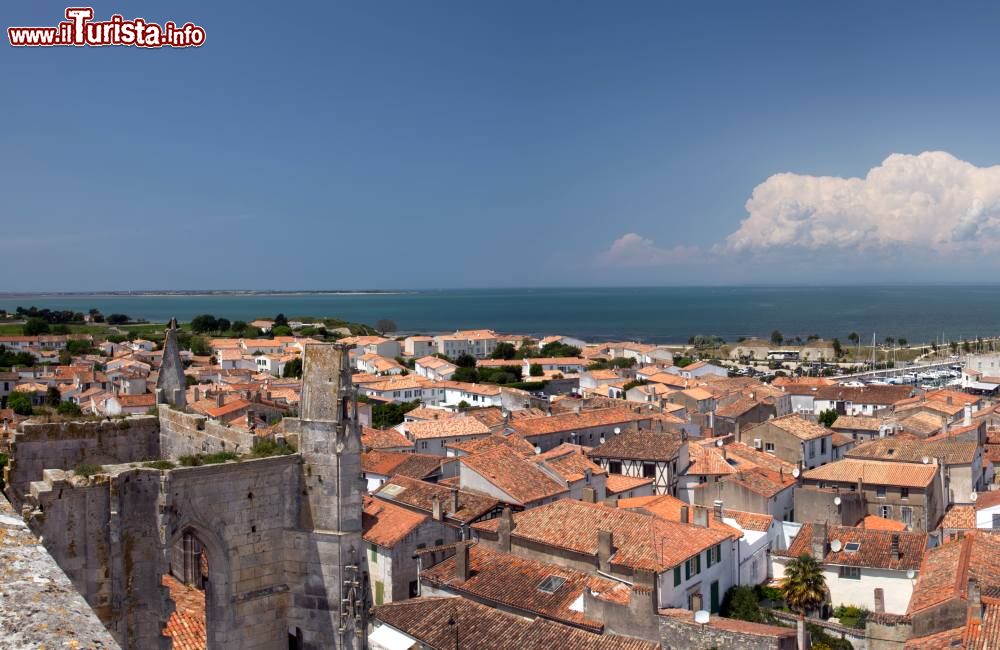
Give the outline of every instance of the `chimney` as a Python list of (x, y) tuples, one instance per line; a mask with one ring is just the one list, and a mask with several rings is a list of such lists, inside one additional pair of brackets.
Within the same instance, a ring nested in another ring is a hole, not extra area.
[(708, 510), (703, 506), (695, 506), (695, 516), (694, 525), (702, 527), (708, 527), (709, 523), (708, 518)]
[(222, 407), (225, 403), (224, 396), (222, 392), (219, 392), (216, 397), (216, 403), (218, 407)]
[(882, 613), (885, 611), (884, 606), (884, 592), (883, 588), (874, 588), (874, 607), (876, 613)]
[(812, 557), (821, 563), (824, 559), (826, 554), (827, 540), (827, 527), (826, 522), (814, 522), (812, 525), (813, 529), (812, 546)]
[(509, 506), (506, 506), (502, 512), (500, 519), (498, 530), (498, 534), (499, 550), (506, 552), (510, 552), (511, 548), (511, 534), (515, 526), (513, 519), (512, 512)]
[(714, 519), (720, 522), (723, 520), (723, 501), (718, 499), (713, 501)]
[(586, 487), (582, 489), (581, 501), (587, 503), (596, 503), (596, 490), (592, 487)]
[(459, 491), (457, 487), (452, 487), (450, 493), (450, 511), (452, 514), (456, 513), (459, 509)]
[(680, 521), (683, 523), (689, 523), (689, 509), (687, 505), (682, 505), (680, 508)]
[(946, 397), (946, 404), (948, 405), (952, 405), (953, 403), (953, 399), (950, 395)]
[(456, 547), (455, 564), (455, 579), (461, 582), (467, 581), (471, 575), (470, 558), (470, 549), (471, 541), (464, 540), (457, 543)]
[(196, 385), (193, 389), (193, 398), (195, 402), (199, 401), (200, 399), (200, 390)]
[(891, 560), (898, 561), (900, 557), (900, 550), (899, 546), (900, 542), (900, 536), (897, 534), (893, 534), (891, 537)]
[(255, 415), (253, 410), (247, 410), (246, 415), (246, 421), (247, 427), (251, 429), (255, 428)]
[(963, 412), (963, 425), (968, 426), (972, 424), (972, 405), (965, 405)]
[(592, 470), (589, 466), (584, 469), (585, 484), (590, 485), (592, 478)]
[(982, 623), (982, 613), (981, 590), (978, 581), (974, 578), (969, 578), (968, 583), (968, 617), (971, 623)]
[(599, 567), (601, 571), (606, 573), (610, 571), (610, 559), (615, 551), (612, 532), (605, 530), (598, 530), (598, 551)]
[(432, 506), (432, 519), (436, 521), (442, 521), (443, 517), (442, 509), (440, 500), (438, 496), (434, 495), (431, 500)]

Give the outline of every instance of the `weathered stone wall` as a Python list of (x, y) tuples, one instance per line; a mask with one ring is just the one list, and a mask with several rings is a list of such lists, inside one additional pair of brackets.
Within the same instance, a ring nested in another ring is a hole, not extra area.
[(135, 416), (127, 418), (94, 422), (22, 423), (15, 434), (6, 475), (8, 494), (15, 506), (20, 507), (29, 489), (30, 482), (41, 480), (44, 469), (72, 469), (82, 463), (99, 465), (151, 460), (159, 457), (160, 450), (157, 418), (150, 416)]
[(880, 615), (876, 614), (869, 618), (866, 624), (866, 634), (867, 650), (902, 650), (907, 640), (912, 636), (913, 628), (908, 618), (889, 615)]
[[(209, 568), (209, 586), (206, 596), (206, 621), (209, 648), (274, 648), (287, 646), (287, 621), (290, 588), (286, 568), (286, 556), (292, 552), (288, 532), (297, 524), (300, 457), (292, 455), (165, 471), (163, 523), (167, 548), (173, 547), (186, 531), (191, 531), (206, 550)], [(165, 563), (170, 554), (163, 552)]]
[[(839, 492), (811, 487), (794, 487), (795, 520), (799, 522), (826, 522), (832, 525), (855, 526), (866, 515), (866, 507), (863, 494), (859, 492)], [(838, 506), (834, 501), (838, 496), (842, 503)]]
[(119, 647), (54, 559), (50, 556), (4, 497), (0, 494), (0, 576), (2, 580), (0, 600), (0, 648), (85, 648), (95, 650), (113, 650)]
[(738, 648), (742, 650), (796, 650), (796, 635), (781, 638), (743, 633), (720, 629), (711, 625), (698, 625), (693, 622), (693, 612), (690, 621), (668, 616), (656, 616), (659, 625), (661, 646), (665, 650), (709, 650), (715, 648)]
[(163, 459), (176, 459), (181, 456), (228, 451), (239, 453), (246, 453), (253, 447), (254, 436), (248, 431), (233, 428), (202, 415), (185, 413), (161, 404), (158, 409), (160, 449)]

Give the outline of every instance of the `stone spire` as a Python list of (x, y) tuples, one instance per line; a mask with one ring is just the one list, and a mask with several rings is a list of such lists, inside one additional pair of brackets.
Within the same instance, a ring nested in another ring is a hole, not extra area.
[(166, 333), (163, 349), (162, 361), (156, 385), (156, 404), (168, 404), (181, 410), (186, 404), (186, 379), (177, 341), (177, 323), (176, 318), (172, 318)]

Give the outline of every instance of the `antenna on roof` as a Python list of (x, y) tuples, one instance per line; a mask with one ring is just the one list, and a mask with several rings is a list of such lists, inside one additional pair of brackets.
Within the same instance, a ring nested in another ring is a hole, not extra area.
[(978, 498), (978, 494), (976, 492), (972, 492), (969, 496), (970, 500), (974, 503), (976, 502)]
[(830, 542), (831, 551), (835, 552), (839, 552), (842, 548), (842, 544), (840, 540), (835, 539)]

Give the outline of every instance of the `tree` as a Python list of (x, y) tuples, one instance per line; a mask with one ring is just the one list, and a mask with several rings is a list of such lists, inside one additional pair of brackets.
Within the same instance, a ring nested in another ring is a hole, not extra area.
[(971, 352), (971, 346), (969, 341), (967, 340), (963, 340), (962, 345), (963, 352), (967, 353), (967, 354)]
[(58, 361), (60, 365), (70, 365), (72, 362), (72, 356), (71, 352), (67, 349), (61, 349), (58, 354)]
[(24, 416), (29, 416), (33, 414), (33, 409), (31, 399), (27, 393), (16, 391), (9, 395), (7, 402), (8, 408), (12, 409), (16, 414)]
[(534, 363), (530, 364), (529, 371), (530, 376), (536, 377), (545, 375), (543, 368), (540, 364)]
[(302, 374), (302, 358), (296, 357), (285, 364), (282, 374), (283, 377), (288, 378), (301, 378)]
[(767, 623), (767, 618), (761, 609), (754, 588), (746, 585), (737, 585), (730, 588), (724, 596), (720, 609), (720, 614), (724, 617), (757, 623)]
[(106, 317), (106, 322), (111, 325), (118, 325), (128, 323), (130, 320), (129, 316), (123, 314), (113, 313)]
[(206, 339), (200, 336), (191, 336), (188, 341), (188, 347), (192, 353), (197, 356), (210, 356), (212, 352), (211, 348)]
[(230, 329), (231, 325), (230, 321), (225, 318), (218, 318), (216, 324), (216, 330), (220, 332), (224, 332)]
[(467, 401), (463, 400), (459, 402), (457, 406), (459, 410), (463, 411), (469, 409), (471, 406)]
[(777, 345), (781, 345), (784, 340), (782, 333), (778, 330), (774, 330), (771, 334), (770, 339), (773, 344)]
[(541, 357), (578, 357), (581, 351), (579, 348), (561, 343), (557, 341), (553, 341), (543, 346), (540, 351)]
[(218, 321), (212, 314), (202, 314), (194, 317), (190, 324), (191, 330), (197, 333), (210, 332), (218, 330)]
[(838, 338), (834, 338), (832, 341), (832, 345), (835, 357), (838, 358), (842, 357), (844, 352), (842, 345)]
[(476, 358), (468, 354), (463, 353), (454, 361), (455, 365), (461, 368), (476, 368)]
[(491, 358), (496, 359), (502, 359), (507, 360), (514, 359), (516, 351), (516, 349), (512, 343), (506, 342), (499, 342), (494, 349), (493, 353), (491, 354)]
[(287, 325), (277, 325), (271, 329), (271, 334), (274, 336), (291, 336), (292, 332), (291, 328)]
[(902, 347), (903, 347), (907, 346), (908, 342), (909, 341), (905, 338), (901, 337), (898, 340), (898, 344)]
[(50, 328), (48, 323), (40, 318), (29, 318), (24, 325), (22, 329), (24, 336), (36, 336), (49, 333)]
[(274, 326), (288, 326), (288, 320), (283, 313), (278, 313), (275, 317), (273, 322)]
[(891, 336), (887, 336), (886, 338), (885, 336), (885, 344), (888, 346), (892, 346), (895, 342), (895, 338)]
[(381, 319), (376, 322), (375, 328), (378, 332), (384, 336), (387, 333), (393, 332), (397, 331), (397, 325), (394, 320), (388, 319)]
[(75, 403), (71, 401), (62, 401), (57, 408), (57, 414), (64, 416), (79, 416), (82, 412), (79, 406)]
[(860, 339), (859, 335), (855, 332), (852, 331), (848, 336), (847, 338), (849, 342), (853, 344), (857, 344), (860, 340)]
[(834, 409), (829, 409), (821, 412), (818, 417), (818, 422), (825, 427), (830, 428), (838, 418), (838, 412)]
[(455, 381), (471, 383), (477, 383), (479, 379), (479, 376), (475, 367), (459, 366), (452, 375), (451, 380)]
[(58, 389), (54, 386), (49, 386), (46, 391), (45, 401), (46, 405), (57, 408), (61, 401), (61, 395)]
[(949, 344), (952, 354), (956, 354), (958, 347), (958, 343), (954, 341), (950, 341)]
[(785, 602), (792, 609), (803, 615), (817, 608), (825, 601), (827, 588), (821, 568), (816, 559), (804, 551), (798, 558), (792, 560), (786, 565), (781, 588)]
[(233, 333), (239, 336), (246, 336), (247, 329), (250, 329), (248, 325), (245, 321), (238, 320), (231, 323), (230, 329)]

